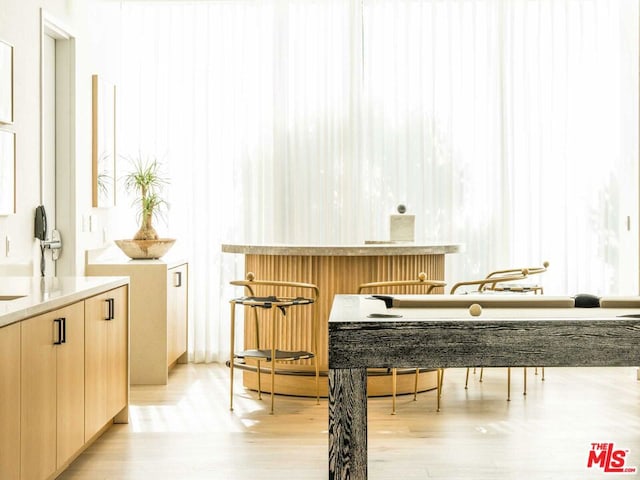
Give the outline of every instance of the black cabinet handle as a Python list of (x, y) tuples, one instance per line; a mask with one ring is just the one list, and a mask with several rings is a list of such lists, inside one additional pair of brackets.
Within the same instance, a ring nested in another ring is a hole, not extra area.
[(182, 272), (180, 271), (176, 272), (175, 273), (176, 281), (174, 285), (176, 288), (182, 286)]
[(107, 303), (108, 310), (107, 317), (104, 319), (108, 321), (113, 320), (115, 315), (114, 301), (113, 297), (105, 300)]
[(58, 340), (54, 341), (54, 345), (60, 345), (66, 343), (66, 318), (58, 318), (53, 320), (57, 327), (57, 332)]

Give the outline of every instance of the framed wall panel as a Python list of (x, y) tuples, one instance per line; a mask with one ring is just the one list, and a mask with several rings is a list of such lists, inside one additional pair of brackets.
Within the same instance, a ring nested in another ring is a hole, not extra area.
[(16, 137), (15, 133), (3, 130), (0, 130), (0, 215), (9, 215), (14, 214), (16, 209), (15, 200), (15, 172), (16, 150)]
[(13, 46), (1, 40), (0, 41), (0, 123), (7, 124), (13, 123)]
[(115, 134), (116, 128), (115, 103), (116, 90), (114, 85), (101, 79), (98, 75), (92, 75), (93, 131), (93, 143), (92, 147), (93, 169), (93, 207), (111, 207), (115, 205), (115, 186), (116, 142)]

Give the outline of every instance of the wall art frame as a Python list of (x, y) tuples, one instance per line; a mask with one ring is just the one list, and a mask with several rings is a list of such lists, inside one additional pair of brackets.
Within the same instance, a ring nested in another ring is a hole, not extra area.
[(104, 80), (97, 75), (92, 75), (92, 184), (92, 206), (98, 208), (106, 208), (115, 206), (116, 180), (116, 89), (115, 85)]
[(5, 130), (0, 130), (0, 216), (4, 216), (11, 215), (16, 213), (16, 190), (15, 186), (16, 156), (16, 133)]
[(14, 121), (13, 93), (14, 59), (14, 47), (5, 41), (0, 40), (0, 124), (12, 124)]

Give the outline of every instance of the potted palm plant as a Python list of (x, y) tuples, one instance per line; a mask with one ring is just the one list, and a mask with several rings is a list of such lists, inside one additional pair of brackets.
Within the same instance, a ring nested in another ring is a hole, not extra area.
[(161, 165), (156, 158), (139, 156), (131, 160), (131, 169), (124, 178), (124, 186), (127, 192), (136, 196), (133, 203), (137, 208), (140, 227), (132, 239), (128, 240), (115, 240), (116, 244), (131, 258), (141, 259), (146, 258), (159, 258), (165, 254), (175, 242), (176, 239), (160, 238), (153, 225), (154, 219), (160, 217), (168, 205), (162, 196), (162, 188), (170, 182), (162, 173)]

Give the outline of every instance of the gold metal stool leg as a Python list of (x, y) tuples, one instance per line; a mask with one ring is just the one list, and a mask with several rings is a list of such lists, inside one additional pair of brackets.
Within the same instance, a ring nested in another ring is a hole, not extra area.
[(414, 385), (414, 401), (417, 401), (417, 394), (418, 384), (419, 372), (419, 368), (416, 368), (415, 370)]
[(234, 375), (234, 351), (235, 319), (235, 303), (231, 301), (231, 312), (230, 339), (230, 411), (233, 411), (233, 397)]
[(523, 395), (526, 395), (527, 393), (527, 368), (525, 367), (523, 368), (524, 372), (524, 388)]
[(507, 401), (510, 401), (510, 395), (511, 373), (511, 369), (512, 368), (508, 367), (508, 392)]
[(440, 412), (441, 400), (442, 387), (443, 383), (444, 369), (438, 367), (437, 372), (437, 412)]
[(466, 372), (465, 389), (468, 389), (468, 381), (469, 377), (470, 369), (471, 368), (467, 367)]
[(397, 369), (392, 367), (392, 415), (396, 415), (396, 401), (397, 381)]
[(271, 401), (270, 414), (274, 414), (274, 401), (275, 379), (275, 364), (276, 358), (275, 337), (276, 309), (272, 307), (273, 315), (272, 313), (271, 336)]

